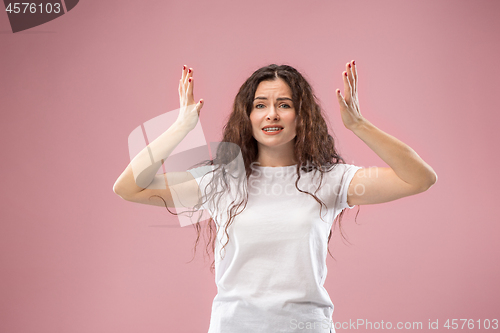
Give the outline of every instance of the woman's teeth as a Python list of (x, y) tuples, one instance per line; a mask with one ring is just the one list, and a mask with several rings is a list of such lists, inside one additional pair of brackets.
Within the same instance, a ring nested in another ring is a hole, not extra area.
[(281, 128), (275, 127), (271, 127), (269, 128), (265, 128), (262, 130), (269, 132), (277, 131), (283, 129)]

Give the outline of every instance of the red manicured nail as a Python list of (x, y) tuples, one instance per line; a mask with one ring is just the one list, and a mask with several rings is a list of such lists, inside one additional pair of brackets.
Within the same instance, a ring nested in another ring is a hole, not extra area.
[(187, 69), (186, 68), (185, 64), (183, 67), (183, 70)]
[(188, 81), (191, 82), (191, 78), (190, 77)]
[(188, 73), (191, 73), (191, 69), (189, 69)]
[(351, 64), (349, 62), (349, 68), (351, 68)]
[(355, 61), (353, 61), (353, 65), (355, 65)]
[(344, 75), (347, 76), (347, 72), (345, 72)]

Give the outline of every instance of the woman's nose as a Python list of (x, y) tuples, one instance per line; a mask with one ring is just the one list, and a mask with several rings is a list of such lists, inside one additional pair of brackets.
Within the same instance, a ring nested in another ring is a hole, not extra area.
[(269, 111), (267, 115), (267, 119), (272, 119), (277, 120), (279, 118), (277, 112), (276, 113), (276, 108), (273, 106), (272, 105), (269, 109)]

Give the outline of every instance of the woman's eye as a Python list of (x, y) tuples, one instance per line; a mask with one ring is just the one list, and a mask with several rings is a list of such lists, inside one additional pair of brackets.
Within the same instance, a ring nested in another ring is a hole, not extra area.
[[(261, 109), (262, 108), (266, 106), (263, 104), (258, 104), (254, 107), (257, 109)], [(280, 107), (289, 108), (291, 107), (287, 104), (281, 104)]]

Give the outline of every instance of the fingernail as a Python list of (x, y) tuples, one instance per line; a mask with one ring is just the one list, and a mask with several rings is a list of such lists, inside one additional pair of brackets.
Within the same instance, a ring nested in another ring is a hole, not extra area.
[(345, 72), (344, 75), (347, 76), (347, 72)]
[(353, 65), (355, 65), (355, 61), (353, 61)]
[(185, 64), (183, 67), (183, 70), (187, 69), (186, 68)]
[(191, 82), (191, 78), (190, 77), (188, 81)]
[(351, 64), (349, 62), (349, 68), (351, 68)]
[(191, 73), (191, 69), (189, 69), (188, 73)]

